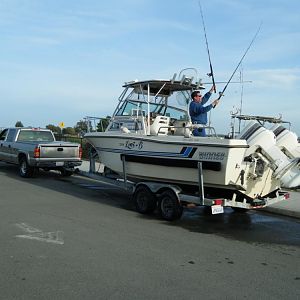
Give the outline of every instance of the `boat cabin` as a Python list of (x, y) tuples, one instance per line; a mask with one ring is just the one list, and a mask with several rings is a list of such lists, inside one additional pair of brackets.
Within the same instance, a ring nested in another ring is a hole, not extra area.
[(109, 125), (106, 131), (121, 131), (125, 133), (133, 133), (145, 135), (190, 135), (191, 130), (187, 127), (191, 126), (191, 122), (188, 110), (191, 92), (195, 90), (204, 89), (203, 85), (199, 82), (193, 82), (192, 79), (183, 75), (180, 81), (175, 79), (167, 80), (159, 80), (137, 81), (128, 82), (123, 85), (124, 90), (120, 96), (118, 105), (112, 117)]

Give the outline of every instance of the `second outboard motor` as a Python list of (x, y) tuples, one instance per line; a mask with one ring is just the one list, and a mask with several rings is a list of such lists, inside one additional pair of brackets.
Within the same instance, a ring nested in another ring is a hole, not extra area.
[(298, 139), (297, 135), (293, 132), (292, 132), (281, 125), (276, 125), (271, 128), (271, 129), (276, 137), (276, 143), (279, 148), (290, 158), (300, 158), (300, 144), (298, 143)]
[(288, 188), (292, 188), (296, 187), (300, 185), (300, 172), (298, 164), (300, 159), (298, 158), (290, 158), (284, 154), (276, 144), (276, 139), (275, 134), (271, 131), (265, 128), (256, 121), (251, 121), (245, 128), (241, 133), (238, 138), (242, 139), (246, 139), (250, 149), (247, 150), (247, 155), (255, 157), (255, 153), (261, 153), (269, 162), (273, 171), (274, 171), (273, 176), (280, 179), (282, 186)]

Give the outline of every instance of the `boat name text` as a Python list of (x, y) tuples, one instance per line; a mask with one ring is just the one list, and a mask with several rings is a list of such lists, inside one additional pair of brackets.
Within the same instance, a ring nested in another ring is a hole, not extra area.
[(219, 160), (224, 160), (225, 154), (226, 153), (220, 152), (199, 152), (199, 159), (202, 160), (217, 160), (221, 161)]

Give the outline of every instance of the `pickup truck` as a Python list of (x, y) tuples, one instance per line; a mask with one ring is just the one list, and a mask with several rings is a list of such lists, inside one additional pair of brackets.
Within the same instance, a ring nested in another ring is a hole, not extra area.
[(82, 149), (80, 145), (75, 143), (56, 141), (53, 133), (50, 129), (32, 128), (19, 128), (16, 127), (12, 128), (6, 128), (1, 131), (0, 136), (0, 161), (19, 165), (19, 174), (23, 177), (31, 177), (37, 172), (39, 168), (46, 170), (59, 170), (63, 176), (71, 176), (74, 172), (74, 167), (80, 166), (82, 162), (81, 158), (82, 154)]

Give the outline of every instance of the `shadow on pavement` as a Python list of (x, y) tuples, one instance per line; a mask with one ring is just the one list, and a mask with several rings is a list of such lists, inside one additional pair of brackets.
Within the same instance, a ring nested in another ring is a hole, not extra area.
[[(143, 218), (152, 222), (159, 222), (164, 225), (180, 227), (191, 232), (206, 234), (218, 235), (228, 239), (238, 240), (254, 244), (283, 244), (287, 245), (300, 246), (300, 223), (296, 219), (280, 216), (269, 215), (262, 212), (254, 211), (250, 211), (246, 213), (241, 213), (233, 212), (230, 208), (226, 208), (224, 214), (214, 215), (207, 215), (203, 207), (198, 207), (191, 209), (185, 209), (184, 213), (181, 219), (174, 222), (168, 222), (160, 219), (156, 211), (153, 215), (141, 215), (136, 212), (136, 217)], [(116, 187), (85, 177), (76, 175), (71, 177), (62, 177), (59, 172), (48, 172), (40, 171), (36, 177), (28, 179), (21, 178), (18, 174), (18, 169), (16, 166), (0, 163), (0, 173), (13, 179), (59, 192), (71, 195), (82, 200), (97, 202), (127, 210), (134, 211), (134, 207), (131, 199), (130, 194)]]

